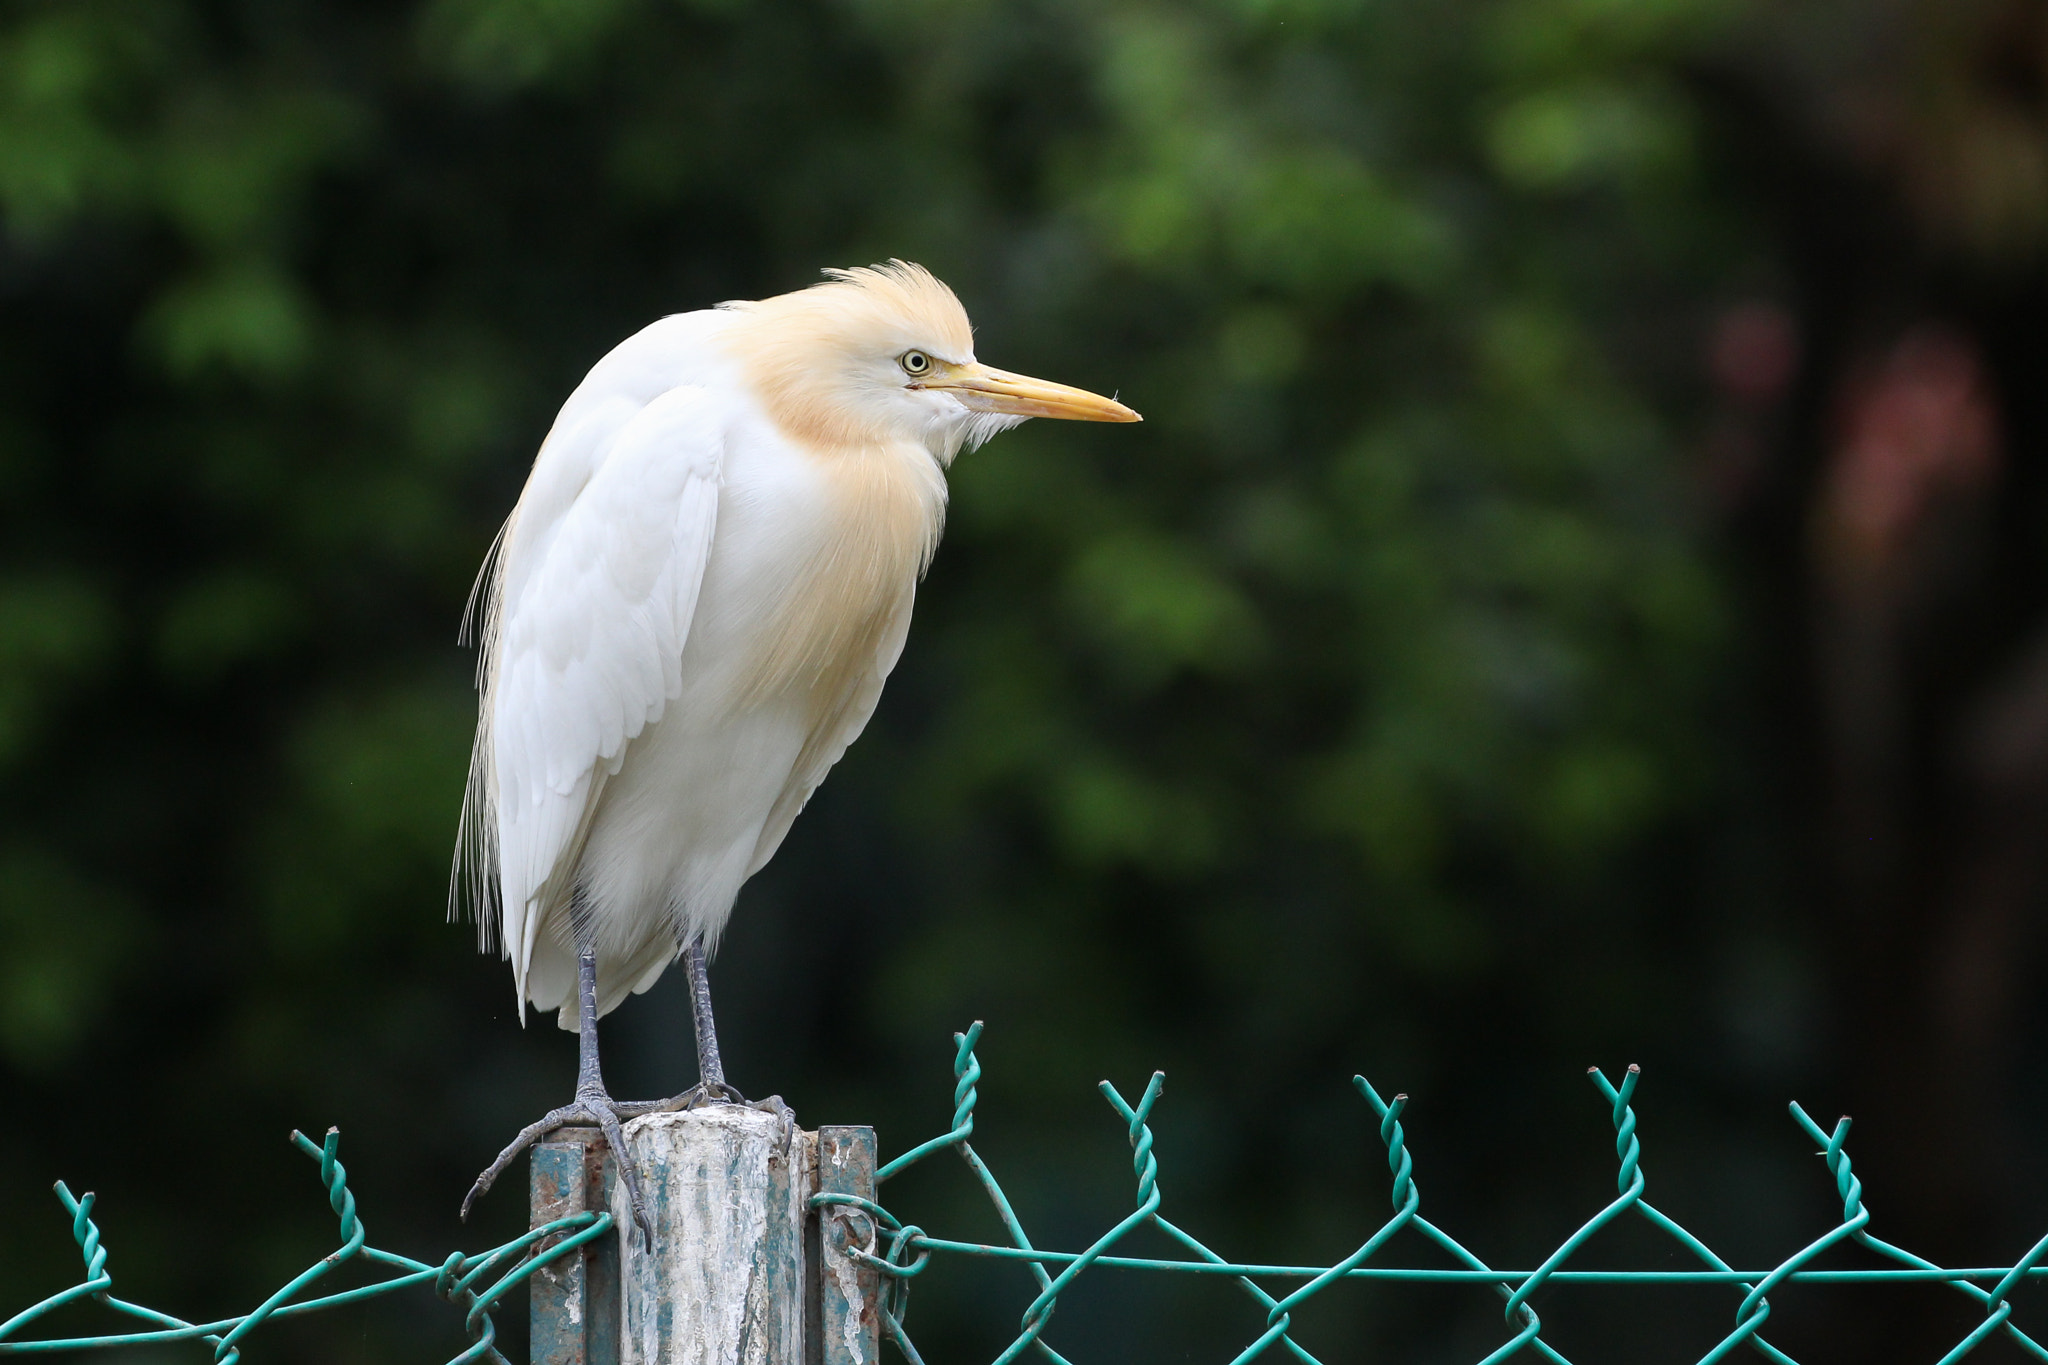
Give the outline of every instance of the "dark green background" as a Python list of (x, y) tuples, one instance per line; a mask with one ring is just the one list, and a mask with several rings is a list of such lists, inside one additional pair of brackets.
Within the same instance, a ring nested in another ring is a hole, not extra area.
[[(1168, 1215), (1240, 1259), (1333, 1261), (1385, 1216), (1384, 1162), (1351, 1073), (1406, 1093), (1425, 1210), (1498, 1264), (1533, 1264), (1612, 1189), (1611, 1130), (1581, 1070), (1637, 1061), (1651, 1195), (1741, 1264), (1771, 1263), (1831, 1223), (1828, 1181), (1781, 1106), (1852, 1112), (1878, 1232), (1968, 1264), (2009, 1263), (2048, 1222), (2038, 919), (2048, 764), (2041, 244), (2048, 238), (2048, 23), (2035, 0), (1860, 4), (1715, 0), (708, 0), (10, 1), (0, 17), (0, 1316), (74, 1279), (77, 1261), (49, 1180), (96, 1189), (119, 1293), (193, 1316), (241, 1310), (331, 1245), (332, 1221), (286, 1130), (337, 1124), (372, 1240), (433, 1260), (524, 1226), (516, 1185), (455, 1225), (468, 1178), (520, 1124), (568, 1095), (574, 1045), (545, 1021), (518, 1029), (508, 971), (443, 910), (474, 701), (455, 631), (475, 570), (559, 401), (605, 349), (659, 314), (803, 286), (821, 266), (911, 257), (956, 287), (989, 362), (1120, 394), (1148, 417), (1138, 429), (1033, 424), (958, 462), (948, 534), (878, 717), (743, 900), (714, 972), (734, 1082), (787, 1097), (805, 1122), (873, 1122), (890, 1154), (946, 1125), (951, 1030), (987, 1019), (979, 1142), (1042, 1244), (1077, 1247), (1129, 1206), (1128, 1148), (1092, 1084), (1169, 1073), (1156, 1121)], [(1842, 550), (1856, 412), (1929, 334), (1968, 360), (1990, 463), (1939, 464), (1968, 440), (1938, 423), (1893, 539)], [(1051, 1339), (1078, 1361), (1228, 1361), (1261, 1324), (1234, 1292), (1104, 1275), (1065, 1299)], [(1487, 1294), (1337, 1290), (1299, 1319), (1323, 1359), (1474, 1360), (1505, 1335)], [(1805, 1359), (1931, 1359), (1969, 1326), (1967, 1303), (1927, 1293), (1783, 1295), (1773, 1334)], [(1733, 1318), (1732, 1295), (1559, 1293), (1543, 1301), (1551, 1339), (1579, 1361), (1692, 1361)], [(454, 1315), (428, 1302), (258, 1336), (253, 1361), (441, 1361), (461, 1345)], [(933, 1362), (991, 1357), (1028, 1297), (1024, 1276), (936, 1269), (919, 1282), (911, 1321)], [(693, 1080), (680, 980), (606, 1021), (614, 1093), (668, 1094)], [(892, 1188), (891, 1203), (936, 1232), (997, 1233), (948, 1159)]]

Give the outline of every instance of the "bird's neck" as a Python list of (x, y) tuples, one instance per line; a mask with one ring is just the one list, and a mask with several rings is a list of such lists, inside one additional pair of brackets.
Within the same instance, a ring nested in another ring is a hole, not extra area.
[(936, 548), (943, 526), (946, 497), (945, 476), (932, 454), (916, 443), (901, 440), (881, 446), (824, 448), (798, 442), (820, 476), (819, 518), (808, 550), (791, 566), (785, 589), (739, 693), (751, 703), (793, 691), (813, 697), (820, 706), (834, 707), (853, 678), (872, 666), (877, 650), (901, 611), (907, 610), (917, 581)]

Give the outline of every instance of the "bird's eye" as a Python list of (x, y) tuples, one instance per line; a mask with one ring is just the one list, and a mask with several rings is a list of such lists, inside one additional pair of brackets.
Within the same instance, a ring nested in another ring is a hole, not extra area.
[(924, 352), (912, 350), (903, 354), (899, 359), (900, 366), (910, 376), (919, 377), (929, 373), (932, 368), (932, 361)]

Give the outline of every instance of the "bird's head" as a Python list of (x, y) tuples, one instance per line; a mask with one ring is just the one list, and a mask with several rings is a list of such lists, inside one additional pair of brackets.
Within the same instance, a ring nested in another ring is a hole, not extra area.
[(950, 289), (919, 265), (894, 260), (874, 267), (827, 271), (828, 282), (762, 301), (723, 305), (738, 315), (728, 341), (769, 416), (796, 439), (827, 448), (865, 447), (905, 440), (919, 441), (943, 460), (1031, 417), (1118, 422), (1140, 422), (1139, 414), (1118, 402), (1081, 389), (998, 370), (975, 361), (968, 317)]

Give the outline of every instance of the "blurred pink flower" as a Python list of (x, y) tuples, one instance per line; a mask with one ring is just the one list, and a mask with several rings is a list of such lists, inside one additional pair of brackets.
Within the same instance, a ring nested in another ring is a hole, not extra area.
[(1841, 407), (1840, 437), (1829, 454), (1821, 503), (1824, 546), (1840, 570), (1876, 570), (1890, 561), (1933, 503), (1944, 496), (1980, 490), (1995, 478), (2001, 457), (1998, 419), (1976, 345), (1967, 337), (1947, 328), (1921, 325), (1905, 334), (1876, 366), (1847, 382)]

